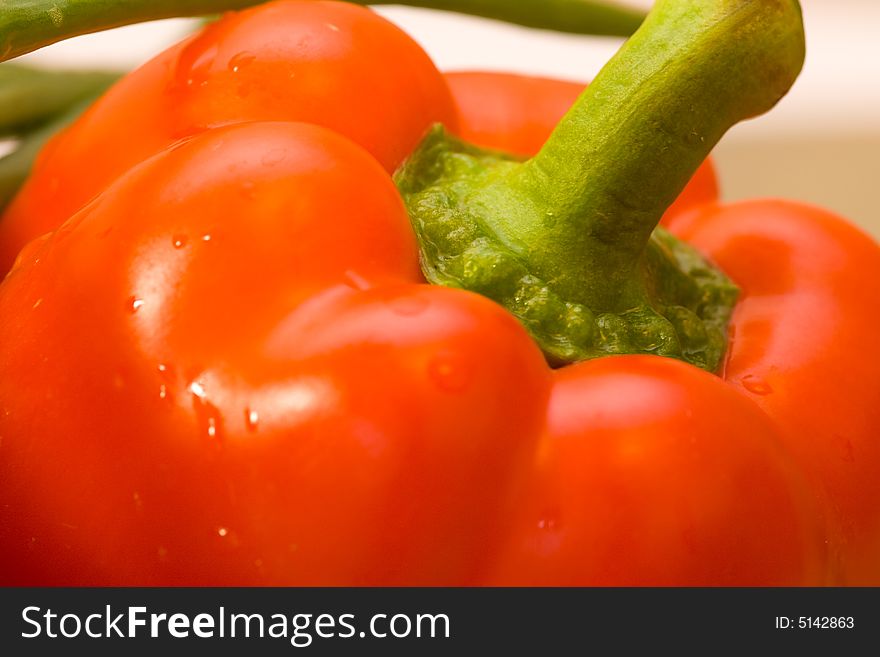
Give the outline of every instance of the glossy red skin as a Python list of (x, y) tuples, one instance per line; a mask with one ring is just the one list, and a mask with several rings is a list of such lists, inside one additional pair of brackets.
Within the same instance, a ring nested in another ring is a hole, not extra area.
[[(6, 584), (276, 585), (335, 584), (824, 584), (824, 536), (809, 488), (789, 460), (768, 417), (712, 376), (670, 359), (626, 357), (604, 359), (553, 372), (521, 325), (501, 307), (472, 293), (424, 285), (418, 272), (416, 245), (401, 201), (382, 166), (341, 136), (313, 125), (247, 124), (207, 131), (135, 167), (53, 235), (31, 244), (0, 288), (0, 582)], [(638, 467), (603, 468), (629, 458), (640, 443), (647, 450)], [(548, 457), (562, 472), (546, 478)], [(595, 524), (616, 515), (614, 529)], [(596, 556), (590, 569), (577, 555)], [(563, 540), (547, 545), (548, 531)]]
[(430, 584), (474, 581), (501, 540), (502, 522), (518, 493), (541, 425), (550, 378), (540, 352), (513, 317), (482, 296), (422, 284), (414, 240), (402, 202), (388, 176), (368, 154), (333, 132), (303, 124), (250, 124), (208, 132), (139, 166), (49, 238), (31, 245), (0, 289), (0, 579), (5, 584)]
[(678, 361), (648, 356), (626, 356), (585, 362), (556, 371), (544, 437), (536, 453), (532, 483), (514, 520), (511, 538), (495, 562), (488, 583), (503, 585), (577, 586), (703, 586), (796, 585), (826, 582), (826, 562), (821, 525), (805, 492), (803, 477), (794, 466), (769, 418), (714, 376)]
[[(765, 411), (779, 429), (786, 446), (810, 480), (816, 500), (828, 524), (832, 583), (880, 586), (880, 364), (870, 353), (880, 322), (880, 248), (875, 241), (839, 217), (817, 208), (788, 201), (763, 200), (725, 205), (715, 203), (717, 188), (699, 172), (660, 223), (702, 250), (740, 285), (742, 292), (730, 330), (732, 338), (722, 378)], [(462, 134), (493, 147), (531, 153), (539, 147), (578, 90), (571, 83), (492, 73), (446, 74), (458, 102)]]
[[(470, 71), (445, 73), (459, 111), (459, 135), (466, 140), (490, 148), (494, 148), (526, 156), (536, 154), (555, 127), (585, 88), (585, 83), (505, 73)], [(665, 224), (669, 217), (701, 204), (716, 200), (719, 192), (712, 158), (705, 161), (671, 207), (661, 223)]]
[(758, 200), (724, 205), (710, 205), (674, 218), (669, 228), (711, 256), (743, 289), (732, 323), (732, 342), (724, 371), (726, 381), (761, 407), (782, 430), (786, 446), (809, 476), (830, 521), (835, 572), (843, 583), (880, 586), (880, 366), (873, 349), (880, 323), (880, 247), (874, 240), (831, 212), (789, 201)]
[(424, 52), (407, 34), (369, 9), (348, 3), (313, 0), (280, 0), (239, 12), (230, 13), (179, 45), (172, 47), (120, 81), (71, 127), (53, 139), (40, 155), (30, 177), (0, 221), (0, 275), (6, 272), (23, 244), (55, 228), (127, 170), (182, 138), (213, 127), (254, 120), (304, 121), (326, 126), (367, 148), (391, 173), (414, 148), (430, 125), (438, 121), (455, 128), (455, 108), (444, 79)]

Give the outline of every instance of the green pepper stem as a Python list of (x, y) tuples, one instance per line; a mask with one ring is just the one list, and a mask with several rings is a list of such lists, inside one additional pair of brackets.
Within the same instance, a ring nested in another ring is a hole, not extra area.
[[(261, 3), (266, 0), (68, 0), (64, 3), (53, 0), (11, 0), (2, 3), (0, 14), (0, 61), (4, 61), (71, 37), (141, 22), (176, 17), (192, 17), (240, 9)], [(611, 0), (353, 0), (359, 4), (400, 4), (447, 10), (472, 14), (534, 27), (582, 33), (626, 36), (633, 32), (644, 17), (642, 13), (619, 5)]]
[(46, 122), (86, 97), (91, 97), (107, 88), (119, 77), (119, 73), (104, 71), (73, 71), (49, 70), (13, 64), (2, 64), (0, 68), (0, 136), (16, 135), (30, 130)]
[(494, 299), (519, 318), (554, 365), (611, 354), (646, 353), (679, 358), (710, 371), (716, 370), (726, 347), (726, 328), (738, 292), (735, 284), (697, 252), (656, 225), (720, 137), (732, 124), (770, 109), (790, 87), (800, 71), (804, 56), (804, 34), (797, 0), (659, 0), (645, 22), (588, 87), (536, 157), (523, 163), (464, 143), (435, 128), (395, 176), (420, 243), (422, 267), (429, 282), (472, 290)]
[(787, 92), (802, 68), (805, 50), (801, 13), (797, 0), (659, 0), (640, 28), (610, 61), (567, 114), (538, 155), (512, 173), (514, 187), (524, 188), (544, 214), (554, 216), (551, 229), (533, 214), (532, 225), (515, 227), (530, 245), (552, 243), (552, 247), (535, 249), (532, 257), (540, 272), (561, 284), (563, 293), (582, 298), (583, 283), (599, 272), (606, 281), (592, 289), (606, 290), (607, 297), (587, 300), (605, 308), (624, 290), (658, 221), (724, 133), (737, 122), (768, 111)]
[(615, 36), (629, 36), (636, 30), (645, 18), (644, 12), (607, 0), (417, 0), (401, 2), (397, 0), (380, 0), (369, 4), (404, 4), (421, 7), (455, 12), (489, 18), (530, 27), (570, 33)]
[(69, 106), (38, 127), (21, 136), (15, 150), (11, 153), (0, 159), (0, 212), (4, 209), (12, 199), (29, 174), (34, 161), (39, 152), (48, 140), (52, 138), (55, 134), (70, 124), (94, 101), (98, 94), (90, 96), (85, 96)]
[(119, 77), (120, 73), (108, 71), (71, 71), (49, 70), (8, 63), (0, 65), (0, 137), (18, 137), (15, 150), (0, 159), (0, 210), (5, 208), (26, 178), (40, 149), (51, 137), (74, 120)]

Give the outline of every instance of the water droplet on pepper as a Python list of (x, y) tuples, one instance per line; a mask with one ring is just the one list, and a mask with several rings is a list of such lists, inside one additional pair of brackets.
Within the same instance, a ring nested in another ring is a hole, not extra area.
[(459, 354), (441, 354), (431, 360), (428, 366), (428, 374), (431, 380), (441, 389), (448, 392), (457, 392), (465, 388), (471, 379), (471, 368)]
[(764, 396), (772, 393), (773, 391), (772, 387), (764, 380), (749, 374), (748, 376), (742, 378), (741, 383), (745, 389), (754, 394)]
[(256, 60), (256, 56), (255, 54), (245, 51), (237, 54), (230, 59), (227, 66), (230, 71), (237, 74)]
[(245, 420), (247, 428), (251, 431), (255, 431), (258, 427), (259, 421), (259, 416), (258, 412), (249, 408), (245, 408)]

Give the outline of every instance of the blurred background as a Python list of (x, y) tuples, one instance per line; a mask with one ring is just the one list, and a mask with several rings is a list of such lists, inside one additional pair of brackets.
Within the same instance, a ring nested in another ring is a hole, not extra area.
[[(727, 200), (773, 196), (803, 200), (835, 210), (880, 239), (880, 12), (880, 0), (802, 0), (807, 37), (807, 59), (803, 73), (788, 96), (769, 114), (736, 126), (714, 151), (724, 196)], [(623, 41), (617, 38), (576, 36), (537, 31), (475, 18), (418, 9), (389, 6), (376, 10), (405, 29), (425, 48), (442, 70), (480, 69), (513, 71), (578, 80), (590, 80)], [(192, 29), (193, 21), (173, 20), (139, 25), (66, 41), (25, 57), (21, 60), (59, 67), (135, 67)], [(649, 8), (652, 0), (621, 0), (621, 4)]]

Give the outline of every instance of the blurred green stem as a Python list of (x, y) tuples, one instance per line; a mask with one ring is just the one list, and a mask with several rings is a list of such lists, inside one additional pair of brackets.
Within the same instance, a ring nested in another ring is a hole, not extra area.
[(98, 94), (83, 98), (47, 122), (21, 137), (16, 149), (5, 157), (0, 158), (0, 210), (6, 207), (28, 175), (35, 159), (40, 150), (49, 139), (62, 129), (71, 123), (94, 101)]
[[(4, 61), (71, 37), (136, 23), (166, 18), (201, 16), (260, 4), (261, 0), (8, 0), (0, 4), (0, 61)], [(532, 27), (576, 33), (627, 36), (634, 32), (644, 18), (644, 13), (608, 0), (356, 0), (358, 4), (399, 4), (452, 11), (496, 19)]]
[(49, 70), (13, 64), (2, 64), (0, 68), (0, 137), (19, 134), (42, 124), (84, 98), (94, 96), (109, 86), (121, 74), (105, 71), (85, 71)]

